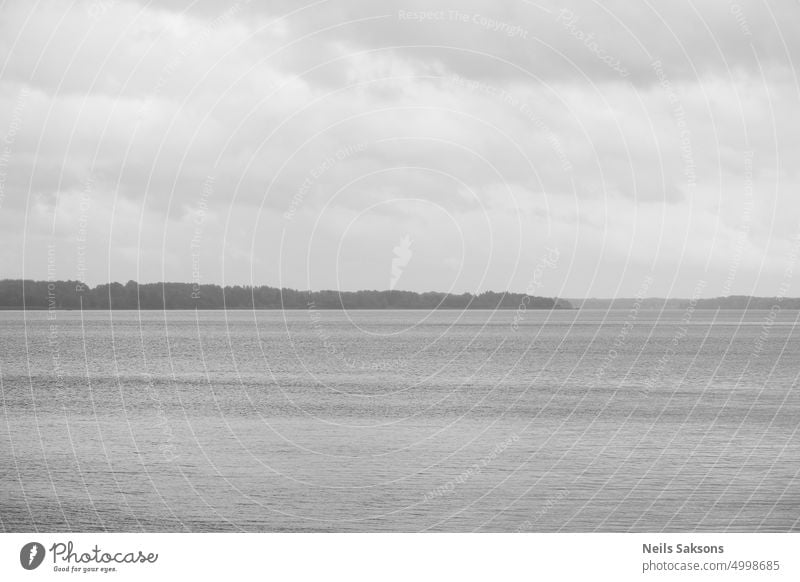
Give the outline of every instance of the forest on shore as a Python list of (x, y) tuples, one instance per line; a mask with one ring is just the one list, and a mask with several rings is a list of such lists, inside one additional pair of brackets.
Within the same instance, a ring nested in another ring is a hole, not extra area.
[(79, 281), (45, 281), (6, 279), (0, 281), (0, 309), (265, 309), (528, 309), (572, 309), (570, 302), (554, 298), (529, 296), (521, 293), (501, 293), (488, 291), (480, 294), (452, 294), (439, 292), (383, 291), (370, 290), (341, 292), (331, 290), (309, 291), (263, 286), (226, 286), (173, 282), (139, 284), (133, 280), (123, 284), (115, 282), (91, 287)]
[(733, 296), (691, 300), (654, 298), (638, 299), (629, 298), (609, 299), (565, 299), (535, 296), (518, 293), (489, 291), (478, 294), (465, 293), (459, 294), (389, 290), (336, 291), (332, 290), (308, 291), (266, 286), (226, 286), (173, 282), (140, 284), (134, 281), (123, 284), (115, 282), (91, 287), (79, 281), (48, 281), (0, 279), (0, 309), (174, 309), (471, 309), (630, 309), (634, 305), (646, 310), (679, 309), (728, 309), (745, 310), (800, 309), (800, 298)]

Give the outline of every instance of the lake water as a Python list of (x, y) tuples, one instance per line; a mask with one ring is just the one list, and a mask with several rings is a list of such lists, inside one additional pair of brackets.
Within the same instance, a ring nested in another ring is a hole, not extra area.
[(527, 311), (515, 324), (513, 311), (384, 311), (26, 312), (0, 312), (0, 530), (16, 531), (799, 531), (800, 416), (798, 311), (600, 311)]

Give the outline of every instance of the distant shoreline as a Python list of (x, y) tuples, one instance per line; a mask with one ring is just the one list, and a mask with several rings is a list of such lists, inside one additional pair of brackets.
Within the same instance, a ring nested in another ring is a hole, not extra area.
[(535, 296), (531, 294), (487, 291), (479, 294), (464, 293), (460, 294), (390, 290), (335, 291), (331, 290), (309, 291), (263, 286), (222, 286), (209, 284), (168, 282), (140, 284), (136, 282), (102, 284), (91, 287), (80, 281), (45, 281), (6, 279), (0, 281), (0, 310), (113, 310), (211, 310), (215, 309), (236, 310), (268, 309), (273, 310), (414, 310), (476, 310), (480, 309), (525, 311), (538, 310), (572, 309), (572, 305), (567, 301), (557, 298)]
[[(98, 312), (109, 311), (182, 311), (186, 312), (197, 311), (304, 311), (310, 308), (298, 307), (227, 307), (176, 307), (162, 308), (112, 307), (69, 308), (61, 307), (56, 308), (40, 307), (14, 307), (0, 306), (0, 312), (26, 311), (35, 312), (57, 311), (61, 312), (84, 311)], [(423, 308), (401, 308), (391, 307), (385, 308), (328, 307), (315, 309), (319, 311), (418, 311), (429, 312), (433, 310), (438, 311), (506, 311), (513, 312), (517, 310), (510, 307), (488, 308), (475, 308), (441, 307), (429, 309)], [(537, 311), (629, 311), (629, 308), (612, 306), (607, 308), (595, 307), (561, 307), (550, 309), (533, 309)], [(748, 307), (744, 308), (736, 307), (703, 307), (697, 306), (695, 310), (708, 311), (716, 310), (733, 312), (750, 311), (761, 311), (768, 312), (773, 309), (765, 307)], [(663, 309), (650, 307), (639, 310), (643, 312), (681, 311), (681, 308), (669, 307)], [(781, 310), (792, 311), (800, 311), (800, 306), (781, 306)]]
[(5, 279), (0, 281), (0, 310), (10, 311), (67, 310), (101, 311), (110, 310), (171, 310), (182, 311), (205, 310), (326, 310), (505, 310), (523, 313), (529, 310), (628, 310), (632, 311), (689, 310), (763, 310), (800, 309), (800, 298), (733, 296), (702, 299), (628, 298), (608, 299), (604, 298), (566, 299), (520, 293), (487, 291), (479, 294), (466, 293), (418, 292), (395, 290), (336, 291), (332, 290), (309, 291), (263, 286), (222, 286), (209, 284), (164, 282), (140, 284), (136, 282), (102, 284), (91, 287), (79, 281), (48, 281)]
[(645, 311), (674, 309), (691, 310), (763, 310), (800, 309), (800, 298), (779, 297), (762, 297), (736, 295), (732, 296), (699, 299), (679, 298), (670, 299), (654, 297), (642, 298), (627, 298), (609, 299), (601, 298), (579, 299), (565, 299), (576, 309), (608, 309), (647, 310)]

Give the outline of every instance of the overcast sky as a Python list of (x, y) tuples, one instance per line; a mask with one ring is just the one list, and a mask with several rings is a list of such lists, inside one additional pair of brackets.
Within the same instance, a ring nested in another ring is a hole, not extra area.
[(501, 2), (440, 1), (130, 2), (103, 0), (71, 3), (12, 0), (0, 8), (0, 277), (82, 279), (89, 283), (163, 280), (349, 290), (366, 288), (453, 291), (514, 290), (566, 297), (657, 295), (679, 297), (737, 294), (800, 295), (798, 252), (800, 225), (800, 2)]

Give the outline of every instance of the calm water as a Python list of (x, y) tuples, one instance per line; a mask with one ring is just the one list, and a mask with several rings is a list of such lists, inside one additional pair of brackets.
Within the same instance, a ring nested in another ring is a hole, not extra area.
[(527, 312), (515, 331), (512, 312), (199, 312), (27, 312), (0, 312), (0, 530), (217, 531), (629, 531), (798, 531), (800, 515), (800, 417), (798, 312), (780, 311), (774, 321), (763, 311), (630, 312), (622, 311)]

